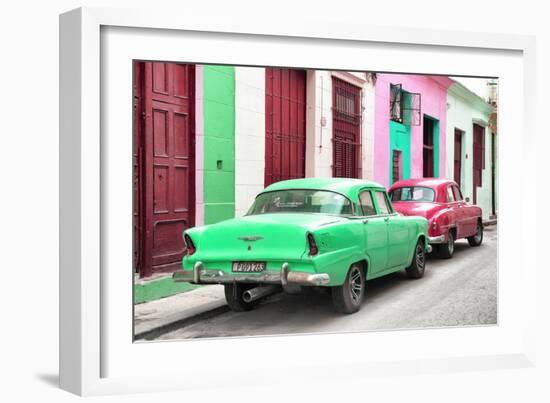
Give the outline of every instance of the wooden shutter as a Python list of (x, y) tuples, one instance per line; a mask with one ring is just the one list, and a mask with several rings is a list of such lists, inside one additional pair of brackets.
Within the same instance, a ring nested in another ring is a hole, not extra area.
[(462, 151), (462, 133), (459, 129), (455, 129), (454, 138), (454, 180), (460, 187), (461, 181), (461, 173)]
[(401, 178), (401, 151), (397, 150), (393, 150), (392, 161), (392, 183), (394, 183), (400, 180)]
[(482, 187), (482, 170), (484, 169), (485, 157), (484, 159), (485, 149), (485, 143), (484, 139), (485, 135), (485, 127), (475, 124), (473, 126), (473, 202), (476, 203), (477, 201), (477, 187)]
[(332, 110), (333, 120), (333, 177), (339, 177), (360, 178), (361, 172), (361, 89), (340, 79), (333, 77), (332, 81), (333, 99), (333, 106)]
[(264, 183), (265, 187), (278, 181), (305, 177), (305, 126), (306, 104), (306, 71), (300, 70), (273, 68), (266, 68), (265, 100), (266, 132)]

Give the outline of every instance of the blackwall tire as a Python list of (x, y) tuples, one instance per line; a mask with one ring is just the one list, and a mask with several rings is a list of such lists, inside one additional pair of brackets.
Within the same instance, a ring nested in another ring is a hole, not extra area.
[(477, 247), (481, 245), (483, 240), (483, 227), (482, 223), (478, 222), (477, 224), (477, 228), (476, 233), (475, 235), (467, 238), (469, 245), (473, 247)]
[(425, 270), (426, 260), (426, 256), (423, 241), (419, 239), (414, 250), (412, 262), (410, 266), (406, 268), (406, 273), (409, 278), (416, 279), (423, 277)]
[(334, 308), (337, 312), (342, 313), (349, 314), (357, 312), (360, 308), (365, 292), (365, 274), (361, 266), (357, 264), (353, 264), (349, 269), (343, 285), (332, 287), (332, 299)]
[(455, 239), (453, 231), (449, 231), (447, 237), (447, 243), (439, 245), (438, 251), (439, 253), (439, 257), (443, 258), (444, 259), (449, 259), (454, 255)]

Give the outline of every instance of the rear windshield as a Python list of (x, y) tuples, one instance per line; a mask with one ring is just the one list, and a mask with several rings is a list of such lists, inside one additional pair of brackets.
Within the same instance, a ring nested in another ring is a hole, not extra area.
[(253, 215), (271, 213), (317, 213), (341, 215), (352, 215), (352, 208), (350, 200), (343, 195), (329, 191), (304, 189), (293, 189), (261, 193), (255, 200), (247, 215)]
[(425, 202), (433, 202), (435, 199), (435, 193), (433, 189), (427, 187), (411, 186), (409, 187), (402, 187), (393, 189), (390, 193), (390, 198), (393, 202), (402, 201)]

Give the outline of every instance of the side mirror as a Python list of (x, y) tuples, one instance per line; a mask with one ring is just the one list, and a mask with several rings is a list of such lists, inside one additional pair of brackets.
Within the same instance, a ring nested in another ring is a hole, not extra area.
[(465, 198), (466, 203), (469, 203), (470, 202), (470, 198), (468, 197)]

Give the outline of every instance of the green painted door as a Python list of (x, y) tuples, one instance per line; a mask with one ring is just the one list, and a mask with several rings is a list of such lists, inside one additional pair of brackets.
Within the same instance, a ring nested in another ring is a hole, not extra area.
[(387, 235), (387, 245), (386, 252), (387, 256), (386, 269), (390, 269), (404, 264), (407, 259), (408, 227), (401, 216), (394, 215), (393, 209), (385, 191), (377, 191), (374, 192), (374, 198), (376, 205), (378, 214), (382, 216), (387, 227), (386, 229)]
[(367, 279), (374, 277), (379, 273), (385, 271), (387, 267), (388, 249), (388, 224), (385, 217), (379, 216), (373, 216), (364, 220), (364, 226), (366, 247), (366, 251), (369, 258), (369, 266)]
[(389, 268), (406, 265), (409, 257), (410, 248), (409, 245), (409, 226), (402, 216), (393, 215), (389, 216), (388, 225), (388, 261), (387, 266)]
[(373, 192), (369, 189), (362, 189), (359, 193), (359, 197), (361, 212), (364, 218), (362, 220), (365, 237), (364, 237), (366, 253), (369, 259), (369, 266), (367, 274), (367, 278), (375, 277), (377, 273), (382, 272), (387, 268), (387, 223), (384, 217), (379, 216), (375, 206)]

